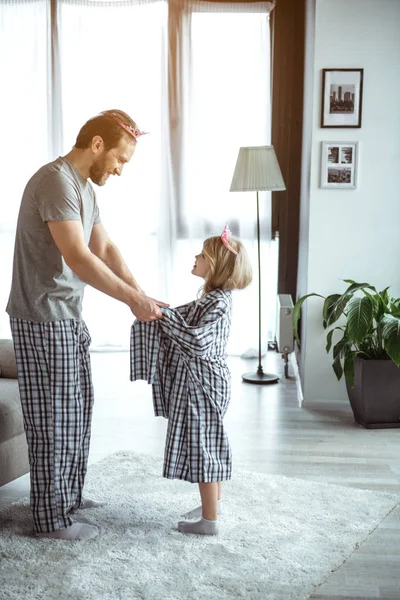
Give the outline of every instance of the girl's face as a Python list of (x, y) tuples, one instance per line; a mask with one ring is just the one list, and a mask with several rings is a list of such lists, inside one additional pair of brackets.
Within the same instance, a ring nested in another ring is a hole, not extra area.
[(210, 262), (206, 255), (205, 255), (203, 249), (202, 252), (195, 256), (195, 263), (191, 272), (195, 275), (203, 278), (204, 280), (208, 274), (210, 270)]

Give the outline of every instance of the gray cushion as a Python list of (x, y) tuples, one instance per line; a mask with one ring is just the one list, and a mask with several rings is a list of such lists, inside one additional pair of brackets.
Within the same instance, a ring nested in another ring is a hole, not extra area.
[(25, 433), (1, 443), (0, 450), (0, 486), (5, 484), (29, 472), (28, 452)]
[(17, 380), (10, 379), (0, 379), (0, 443), (24, 432), (21, 405)]
[(17, 370), (13, 344), (12, 340), (8, 339), (0, 339), (0, 376), (7, 378), (17, 378)]

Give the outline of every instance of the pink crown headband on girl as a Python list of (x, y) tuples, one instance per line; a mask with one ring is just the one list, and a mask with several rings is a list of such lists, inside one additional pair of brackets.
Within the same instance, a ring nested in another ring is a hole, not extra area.
[(112, 116), (119, 124), (122, 127), (137, 141), (137, 140), (140, 136), (148, 134), (149, 132), (142, 131), (137, 128), (133, 128), (133, 127), (122, 122), (116, 115), (112, 115)]
[(239, 253), (230, 245), (229, 241), (232, 236), (232, 234), (230, 230), (228, 225), (225, 225), (223, 232), (220, 237), (223, 243), (230, 251), (236, 255)]

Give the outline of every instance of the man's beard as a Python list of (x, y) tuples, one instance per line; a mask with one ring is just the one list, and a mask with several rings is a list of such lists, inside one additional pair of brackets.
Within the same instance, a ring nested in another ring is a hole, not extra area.
[(105, 153), (94, 163), (93, 163), (89, 170), (89, 176), (92, 182), (97, 185), (100, 186), (104, 186), (108, 178), (104, 176), (109, 172), (105, 169), (106, 157)]

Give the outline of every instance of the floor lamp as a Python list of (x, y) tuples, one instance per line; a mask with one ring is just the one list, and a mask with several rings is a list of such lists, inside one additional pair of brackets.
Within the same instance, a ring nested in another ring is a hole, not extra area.
[(261, 363), (261, 275), (260, 242), (259, 198), (258, 195), (259, 191), (282, 191), (286, 189), (274, 148), (271, 146), (244, 147), (240, 147), (230, 190), (232, 192), (257, 191), (257, 231), (258, 253), (258, 305), (259, 345), (258, 352), (259, 364), (256, 372), (245, 373), (242, 378), (245, 382), (259, 384), (265, 384), (276, 383), (280, 378), (276, 375), (264, 373)]

